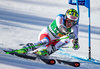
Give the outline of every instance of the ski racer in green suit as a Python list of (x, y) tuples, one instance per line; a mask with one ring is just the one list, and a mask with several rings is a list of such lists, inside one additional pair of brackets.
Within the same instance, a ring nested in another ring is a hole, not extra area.
[[(69, 43), (71, 39), (73, 44), (73, 49), (77, 50), (79, 49), (78, 36), (78, 23), (77, 25), (78, 21), (78, 12), (74, 9), (68, 9), (65, 14), (61, 14), (57, 15), (56, 19), (48, 26), (41, 31), (38, 38), (39, 38), (39, 41), (35, 43), (29, 43), (25, 45), (22, 49), (18, 50), (15, 51), (18, 53), (26, 53), (30, 51), (33, 51), (37, 49), (42, 46), (47, 47), (44, 49), (36, 52), (36, 54), (43, 55), (50, 55), (58, 50), (63, 46)], [(65, 37), (67, 36), (69, 36), (69, 38), (56, 41), (53, 40), (60, 39)]]

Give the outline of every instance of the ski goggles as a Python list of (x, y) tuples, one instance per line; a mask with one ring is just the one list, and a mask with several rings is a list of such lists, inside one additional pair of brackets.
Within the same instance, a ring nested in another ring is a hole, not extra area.
[(76, 25), (77, 23), (77, 21), (71, 20), (67, 18), (66, 21), (72, 25)]

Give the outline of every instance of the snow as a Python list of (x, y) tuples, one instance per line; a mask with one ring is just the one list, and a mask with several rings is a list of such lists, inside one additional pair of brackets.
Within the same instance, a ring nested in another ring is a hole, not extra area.
[[(32, 0), (0, 0), (0, 47), (11, 48), (15, 49), (19, 49), (22, 47), (18, 45), (22, 43), (36, 42), (38, 39), (38, 35), (41, 30), (42, 29), (50, 24), (55, 18), (58, 14), (62, 13), (64, 14), (66, 10), (67, 9), (72, 8), (76, 8), (76, 6), (73, 6), (68, 4), (68, 0)], [(33, 69), (31, 68), (38, 69), (51, 69), (49, 68), (56, 69), (54, 68), (62, 69), (60, 68), (66, 69), (64, 68), (71, 69), (76, 69), (74, 68), (69, 66), (65, 66), (57, 65), (52, 66), (39, 63), (30, 61), (30, 62), (26, 60), (22, 59), (21, 60), (17, 57), (3, 55), (5, 56), (4, 58), (2, 54), (1, 56), (0, 54), (0, 69), (20, 69)], [(91, 39), (92, 53), (92, 57), (98, 60), (100, 60), (100, 53), (99, 55), (100, 49), (99, 51), (100, 47), (98, 46), (100, 43), (100, 36), (99, 38), (100, 33), (99, 29), (100, 29), (99, 19), (100, 13), (100, 3), (97, 1), (99, 0), (91, 0)], [(88, 57), (88, 22), (88, 9), (82, 6), (80, 6), (80, 15), (79, 32), (79, 39), (80, 49), (76, 51), (72, 49), (64, 49), (66, 52), (77, 56)], [(99, 65), (92, 64), (88, 63), (82, 63), (81, 67), (78, 68), (81, 69), (99, 69), (100, 67)], [(22, 64), (20, 62), (26, 62)], [(14, 62), (15, 60), (16, 62), (16, 63)], [(66, 57), (65, 55), (64, 57)], [(3, 59), (1, 58), (3, 57)], [(8, 59), (10, 60), (7, 60)]]

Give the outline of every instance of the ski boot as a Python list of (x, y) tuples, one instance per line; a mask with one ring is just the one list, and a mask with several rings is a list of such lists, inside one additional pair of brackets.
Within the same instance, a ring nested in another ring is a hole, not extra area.
[(11, 49), (10, 51), (6, 51), (5, 49), (6, 54), (12, 54), (13, 55), (16, 51), (16, 53), (21, 54), (23, 53), (24, 54), (28, 52), (24, 49), (15, 50)]
[(24, 54), (28, 52), (24, 49), (21, 49), (13, 51), (19, 54)]
[(21, 49), (13, 51), (16, 52), (20, 54), (24, 54), (28, 52), (28, 51), (32, 51), (36, 49), (37, 48), (35, 48), (33, 43), (29, 43), (27, 44)]
[(29, 51), (35, 50), (35, 48), (33, 44), (31, 43), (26, 44), (23, 48), (17, 50), (13, 50), (9, 52), (7, 52), (7, 54), (11, 54), (12, 53), (13, 54), (15, 52), (19, 54), (25, 54)]
[(47, 49), (42, 49), (44, 50), (41, 50), (34, 53), (37, 54), (41, 56), (45, 56), (49, 55), (47, 51)]

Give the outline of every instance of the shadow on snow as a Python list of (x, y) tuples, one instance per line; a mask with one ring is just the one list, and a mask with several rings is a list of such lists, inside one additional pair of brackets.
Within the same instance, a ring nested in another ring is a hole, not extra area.
[[(36, 16), (28, 15), (14, 12), (12, 12), (8, 10), (0, 9), (0, 19), (2, 20), (11, 21), (18, 22), (20, 25), (20, 23), (32, 25), (43, 26), (47, 26), (54, 20), (52, 19), (47, 18)], [(79, 31), (88, 33), (88, 25), (79, 24)], [(100, 28), (100, 27), (97, 27), (91, 26), (91, 33), (94, 34), (98, 34), (99, 36), (100, 32), (99, 30)], [(6, 23), (0, 23), (1, 24), (10, 26), (14, 26), (19, 27), (26, 28), (28, 27), (21, 26), (13, 23), (13, 24), (8, 23), (4, 22)]]
[(28, 0), (14, 0), (15, 2), (19, 2), (23, 3), (32, 4), (43, 6), (54, 7), (62, 7), (62, 8), (66, 6), (64, 5), (55, 3), (51, 1), (52, 2), (40, 1), (42, 2), (33, 0), (30, 1)]

